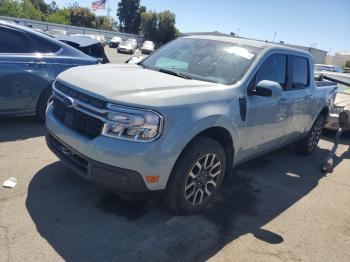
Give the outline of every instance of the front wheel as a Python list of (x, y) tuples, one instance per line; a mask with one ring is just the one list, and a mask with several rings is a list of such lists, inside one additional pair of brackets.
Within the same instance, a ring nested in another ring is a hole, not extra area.
[(170, 177), (166, 191), (166, 197), (165, 197), (167, 205), (178, 214), (191, 214), (196, 213), (204, 209), (213, 200), (219, 189), (222, 183), (226, 168), (226, 157), (224, 149), (219, 143), (212, 139), (205, 137), (197, 137), (185, 149), (178, 160)]
[(296, 152), (306, 155), (310, 154), (316, 149), (322, 133), (325, 122), (324, 116), (320, 115), (316, 118), (316, 119), (311, 129), (303, 140), (301, 140), (295, 143)]

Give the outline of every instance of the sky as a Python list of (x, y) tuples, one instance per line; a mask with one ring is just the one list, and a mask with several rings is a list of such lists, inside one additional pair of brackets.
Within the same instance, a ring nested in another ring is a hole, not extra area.
[[(275, 41), (284, 41), (285, 43), (316, 47), (333, 53), (339, 51), (350, 51), (350, 0), (236, 0), (141, 0), (141, 4), (147, 7), (148, 10), (160, 12), (160, 11), (169, 10), (176, 14), (176, 26), (182, 32), (202, 32), (219, 31), (225, 33), (233, 32), (243, 37), (272, 41), (276, 32)], [(114, 0), (109, 3), (111, 10), (111, 15), (116, 19), (116, 12), (118, 0)], [(56, 0), (60, 8), (71, 5), (74, 1), (69, 0)], [(90, 7), (93, 0), (84, 0), (82, 1), (77, 1), (81, 6)], [(95, 13), (98, 15), (106, 15), (106, 10), (100, 10)]]

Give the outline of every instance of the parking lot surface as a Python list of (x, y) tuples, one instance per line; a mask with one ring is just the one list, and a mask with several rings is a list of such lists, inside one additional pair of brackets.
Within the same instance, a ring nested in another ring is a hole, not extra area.
[(111, 63), (123, 63), (130, 58), (134, 56), (140, 56), (142, 55), (140, 50), (136, 50), (136, 52), (132, 55), (128, 54), (118, 53), (116, 48), (109, 48), (107, 45), (105, 48), (105, 52)]
[(106, 190), (85, 181), (71, 172), (48, 150), (44, 139), (45, 127), (33, 117), (0, 120), (0, 177), (2, 182), (12, 176), (18, 178), (18, 185), (12, 189), (0, 188), (0, 261), (206, 261), (296, 261), (350, 261), (350, 156), (348, 150), (350, 139), (344, 139), (338, 150), (335, 170), (333, 174), (325, 176), (320, 173), (320, 165), (331, 146), (331, 134), (321, 141), (319, 149), (311, 156), (296, 155), (290, 146), (251, 161), (236, 169), (233, 181), (225, 185), (216, 200), (204, 213), (186, 217), (175, 216), (162, 205), (161, 197), (151, 199), (146, 202), (128, 202)]

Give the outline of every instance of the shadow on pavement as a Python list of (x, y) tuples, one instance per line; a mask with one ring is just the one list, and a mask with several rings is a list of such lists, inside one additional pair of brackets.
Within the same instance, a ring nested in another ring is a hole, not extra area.
[(146, 202), (129, 202), (72, 174), (60, 161), (45, 167), (34, 176), (29, 186), (26, 206), (39, 232), (65, 261), (204, 261), (214, 255), (230, 242), (249, 232), (262, 241), (272, 244), (282, 243), (285, 237), (279, 232), (270, 232), (262, 227), (268, 223), (310, 192), (322, 177), (319, 166), (328, 152), (319, 148), (312, 156), (305, 157), (297, 155), (288, 147), (241, 165), (235, 171), (235, 177), (230, 184), (225, 184), (216, 199), (206, 211), (198, 215), (183, 217), (174, 215), (162, 205), (160, 199)]
[(15, 118), (4, 118), (0, 119), (0, 142), (7, 142), (27, 139), (45, 135), (45, 128), (44, 124), (39, 121), (37, 117), (17, 117)]

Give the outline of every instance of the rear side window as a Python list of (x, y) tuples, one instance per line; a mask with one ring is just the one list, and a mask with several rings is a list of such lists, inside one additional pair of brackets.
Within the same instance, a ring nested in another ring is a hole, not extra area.
[(26, 35), (22, 32), (4, 27), (0, 27), (0, 53), (30, 53), (33, 51), (31, 46)]
[(62, 47), (59, 45), (52, 42), (54, 41), (50, 41), (44, 38), (42, 38), (36, 35), (33, 34), (32, 33), (31, 38), (34, 44), (34, 52), (43, 53), (55, 53)]
[(305, 58), (293, 56), (292, 59), (292, 88), (303, 88), (307, 86), (308, 85), (309, 73), (308, 64), (308, 60)]
[(287, 63), (287, 59), (286, 55), (282, 55), (276, 54), (268, 57), (261, 66), (256, 76), (256, 84), (260, 81), (264, 80), (268, 80), (277, 82), (283, 87), (285, 86), (286, 82)]

